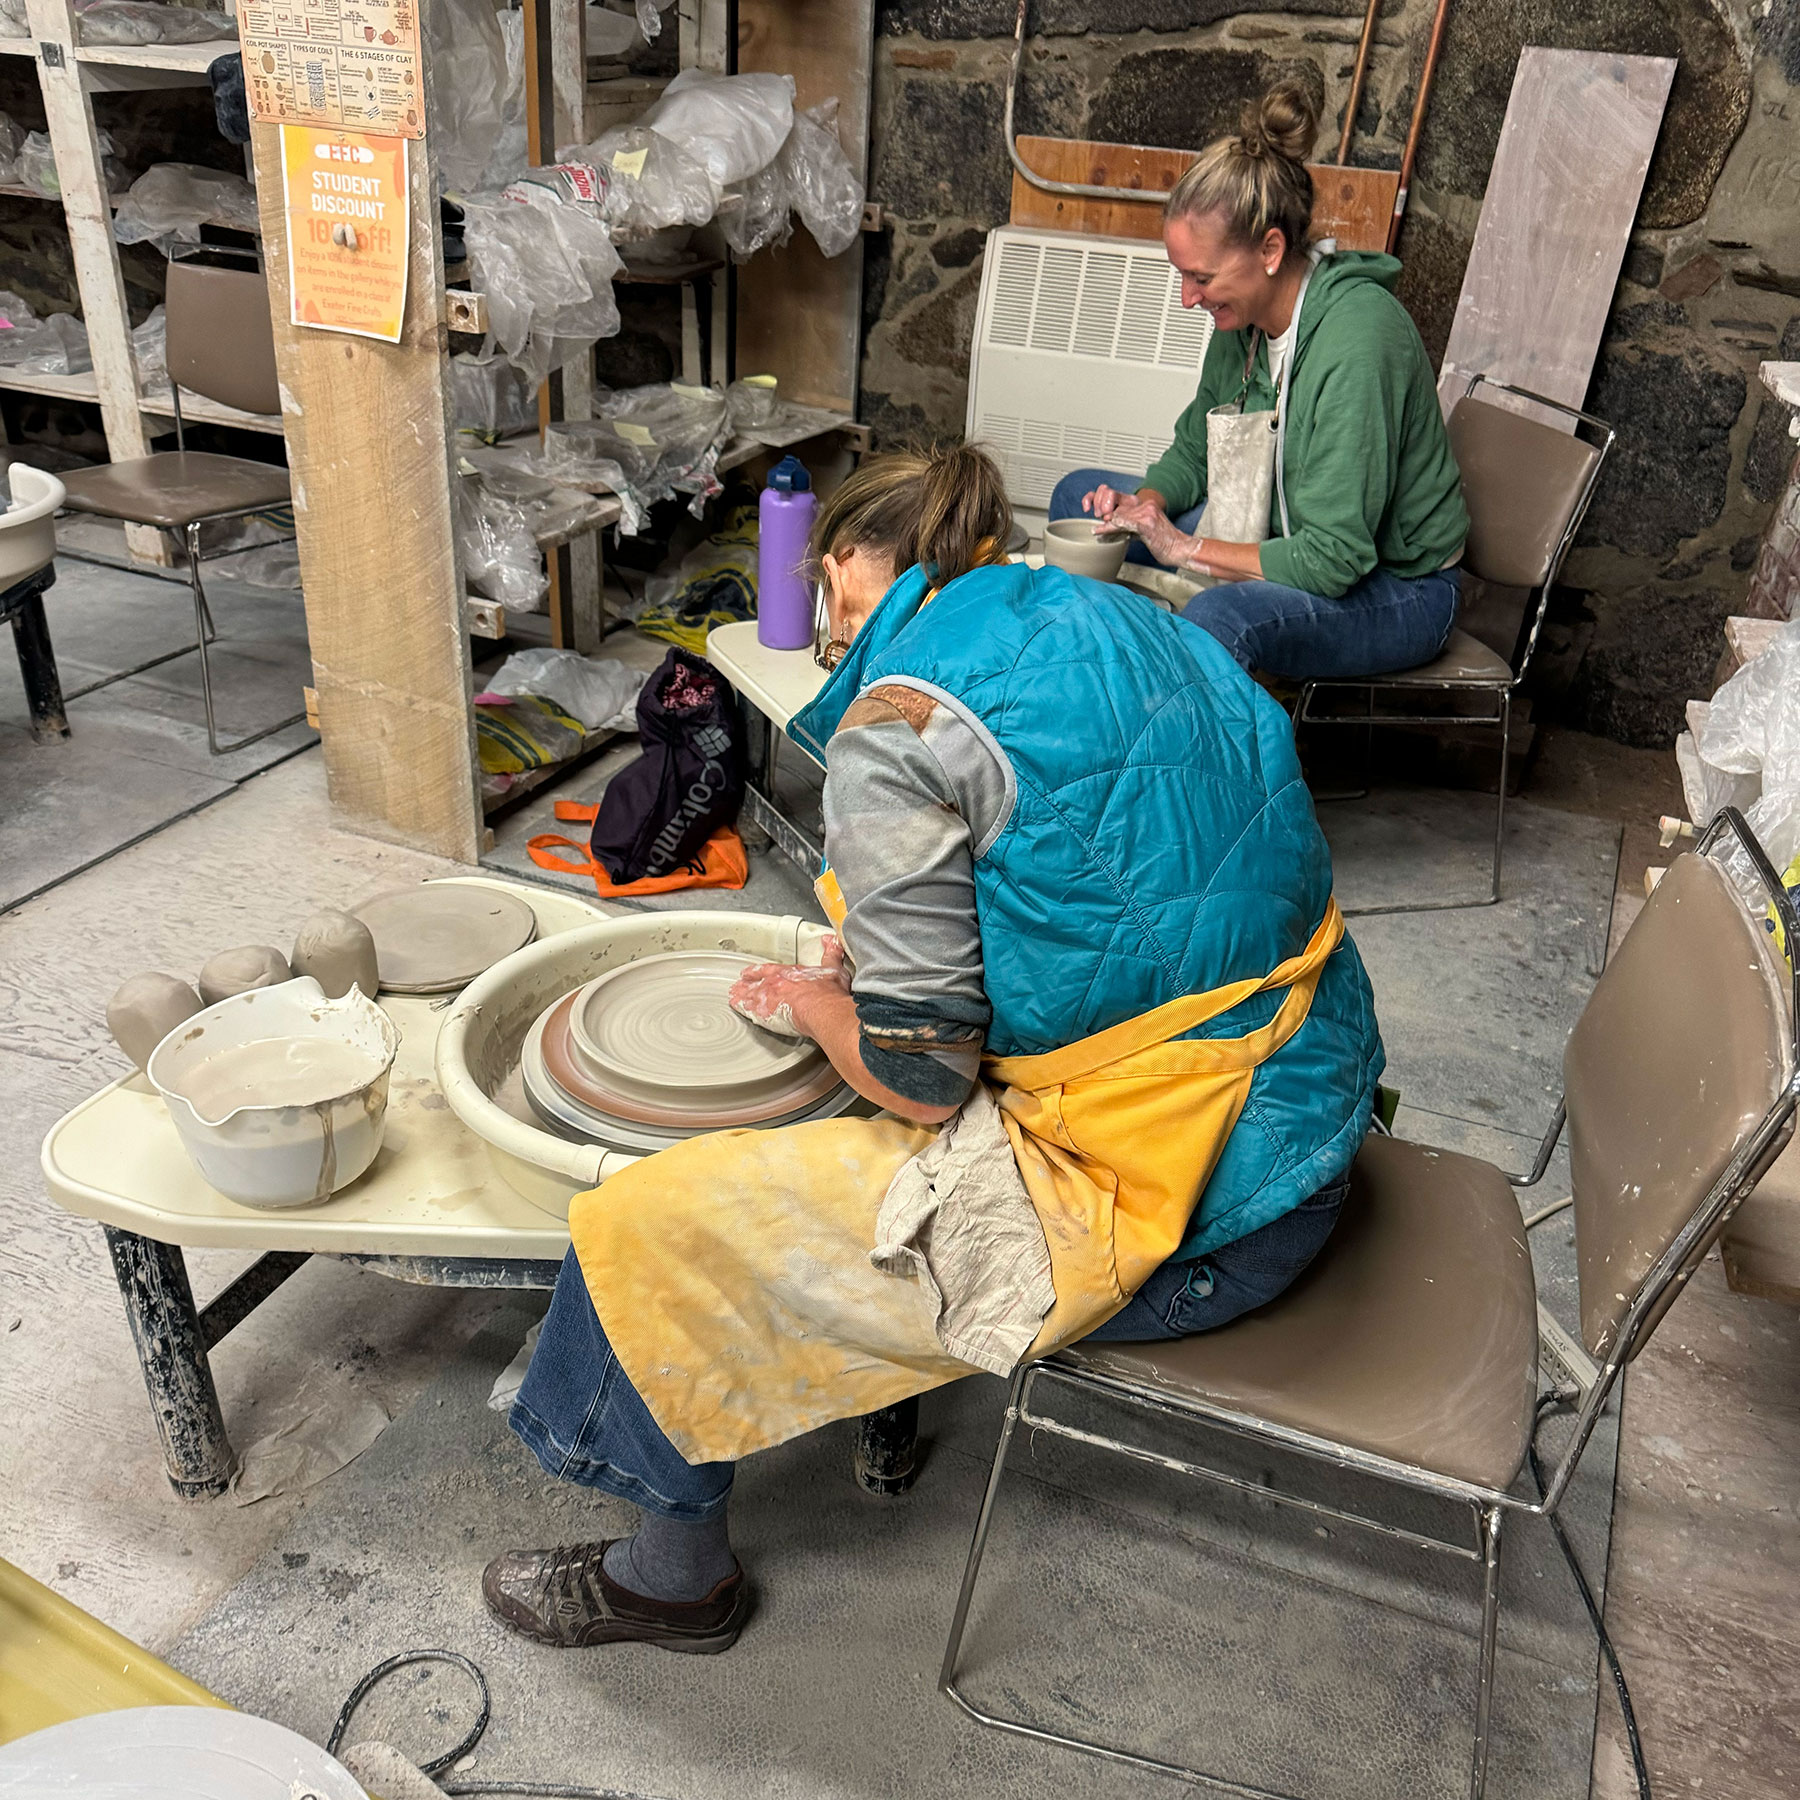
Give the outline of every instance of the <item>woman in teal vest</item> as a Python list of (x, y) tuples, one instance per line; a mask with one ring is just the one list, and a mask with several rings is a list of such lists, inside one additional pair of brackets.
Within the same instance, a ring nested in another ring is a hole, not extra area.
[[(900, 1123), (850, 1121), (694, 1140), (615, 1177), (571, 1207), (572, 1248), (510, 1423), (550, 1473), (636, 1502), (644, 1516), (636, 1538), (506, 1554), (489, 1565), (483, 1589), (497, 1616), (539, 1641), (566, 1646), (628, 1640), (706, 1652), (734, 1642), (749, 1604), (725, 1525), (734, 1461), (686, 1454), (760, 1378), (801, 1421), (739, 1434), (745, 1450), (870, 1405), (868, 1386), (828, 1391), (830, 1338), (860, 1378), (872, 1364), (907, 1365), (874, 1403), (1024, 1355), (1049, 1302), (1027, 1306), (1012, 1267), (984, 1264), (984, 1233), (960, 1268), (984, 1317), (1026, 1322), (1005, 1356), (944, 1363), (874, 1318), (885, 1304), (858, 1212), (823, 1251), (810, 1237), (806, 1190), (898, 1181), (899, 1158), (945, 1147), (928, 1128), (994, 1114), (984, 1058), (1015, 1100), (1036, 1083), (1007, 1074), (1175, 1012), (1157, 1044), (1185, 1068), (1262, 1042), (1207, 1154), (1188, 1178), (1192, 1207), (1139, 1241), (1163, 1247), (1086, 1315), (1107, 1339), (1163, 1339), (1215, 1328), (1282, 1293), (1324, 1244), (1337, 1218), (1383, 1062), (1368, 980), (1331, 901), (1331, 870), (1283, 713), (1211, 637), (1129, 590), (1004, 561), (1010, 516), (999, 472), (968, 446), (870, 460), (821, 507), (814, 545), (829, 598), (833, 676), (789, 732), (825, 764), (826, 898), (842, 947), (826, 969), (753, 969), (733, 994), (741, 1011), (819, 1042), (843, 1078)], [(798, 1321), (809, 1361), (786, 1378), (763, 1338), (721, 1355), (708, 1319), (760, 1315), (765, 1285), (781, 1290), (770, 1317)], [(731, 1271), (700, 1290), (659, 1280), (652, 1266), (674, 1240)], [(996, 1129), (961, 1171), (995, 1184), (1026, 1171), (1021, 1141)], [(777, 1261), (766, 1277), (732, 1259), (767, 1217), (776, 1219)], [(851, 1298), (820, 1327), (808, 1289), (836, 1285)], [(1160, 1104), (1172, 1146), (1191, 1108), (1172, 1085)], [(795, 1186), (782, 1159), (799, 1143), (826, 1147)], [(665, 1391), (671, 1365), (707, 1398), (687, 1411)], [(1134, 1230), (1123, 1173), (1105, 1235)], [(1189, 1026), (1191, 996), (1218, 996), (1216, 1014)], [(1179, 1055), (1192, 1039), (1220, 1040), (1198, 1057)]]

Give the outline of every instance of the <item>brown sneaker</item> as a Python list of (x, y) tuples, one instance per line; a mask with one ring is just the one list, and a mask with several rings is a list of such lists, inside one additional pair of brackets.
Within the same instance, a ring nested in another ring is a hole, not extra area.
[(686, 1654), (722, 1653), (735, 1642), (749, 1614), (749, 1596), (741, 1565), (700, 1601), (688, 1603), (665, 1601), (635, 1594), (609, 1578), (601, 1562), (612, 1540), (539, 1551), (511, 1552), (497, 1557), (483, 1570), (482, 1591), (489, 1609), (510, 1628), (535, 1641), (556, 1647), (577, 1648), (620, 1642), (643, 1642)]

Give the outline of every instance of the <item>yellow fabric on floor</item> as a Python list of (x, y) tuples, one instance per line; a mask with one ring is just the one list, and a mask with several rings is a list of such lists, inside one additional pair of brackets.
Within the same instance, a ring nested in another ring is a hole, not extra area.
[[(931, 1139), (931, 1130), (883, 1116), (696, 1137), (630, 1167), (571, 1203), (571, 1238), (598, 1315), (622, 1365), (664, 1432), (690, 1462), (733, 1460), (840, 1418), (864, 1413), (973, 1372), (936, 1341), (933, 1309), (915, 1283), (878, 1272), (869, 1261), (878, 1210), (896, 1171)], [(1333, 900), (1306, 951), (1263, 978), (1180, 999), (1058, 1052), (989, 1062), (1023, 1180), (1047, 1237), (1057, 1298), (1031, 1353), (1038, 1356), (1082, 1337), (1115, 1313), (1177, 1246), (1243, 1106), (1255, 1068), (1298, 1031), (1344, 923)], [(1233, 1040), (1181, 1038), (1259, 991), (1285, 989), (1288, 996), (1269, 1025)]]

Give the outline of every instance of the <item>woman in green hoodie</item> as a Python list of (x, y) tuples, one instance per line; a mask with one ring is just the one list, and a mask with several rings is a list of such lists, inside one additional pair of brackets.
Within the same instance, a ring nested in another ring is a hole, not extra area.
[[(1372, 675), (1428, 663), (1442, 650), (1456, 615), (1459, 561), (1469, 524), (1430, 366), (1419, 332), (1392, 292), (1401, 265), (1392, 257), (1307, 246), (1314, 191), (1304, 160), (1317, 132), (1317, 110), (1303, 88), (1284, 83), (1247, 110), (1241, 133), (1214, 142), (1178, 182), (1167, 204), (1163, 233), (1169, 259), (1181, 273), (1183, 306), (1204, 306), (1215, 320), (1196, 398), (1180, 417), (1168, 452), (1141, 478), (1102, 469), (1077, 470), (1057, 484), (1049, 517), (1096, 516), (1134, 529), (1133, 556), (1223, 579), (1188, 602), (1184, 615), (1219, 639), (1243, 666), (1287, 678)], [(1196, 535), (1208, 489), (1207, 413), (1241, 398), (1244, 410), (1277, 414), (1276, 480), (1268, 533), (1262, 542), (1226, 542)]]

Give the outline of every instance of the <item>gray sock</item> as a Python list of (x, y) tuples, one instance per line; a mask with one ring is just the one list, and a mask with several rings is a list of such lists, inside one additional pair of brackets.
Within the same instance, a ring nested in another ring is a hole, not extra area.
[(736, 1564), (729, 1540), (726, 1515), (700, 1523), (678, 1520), (644, 1512), (637, 1536), (613, 1543), (602, 1563), (607, 1576), (637, 1595), (666, 1601), (689, 1602), (701, 1600), (734, 1571)]

